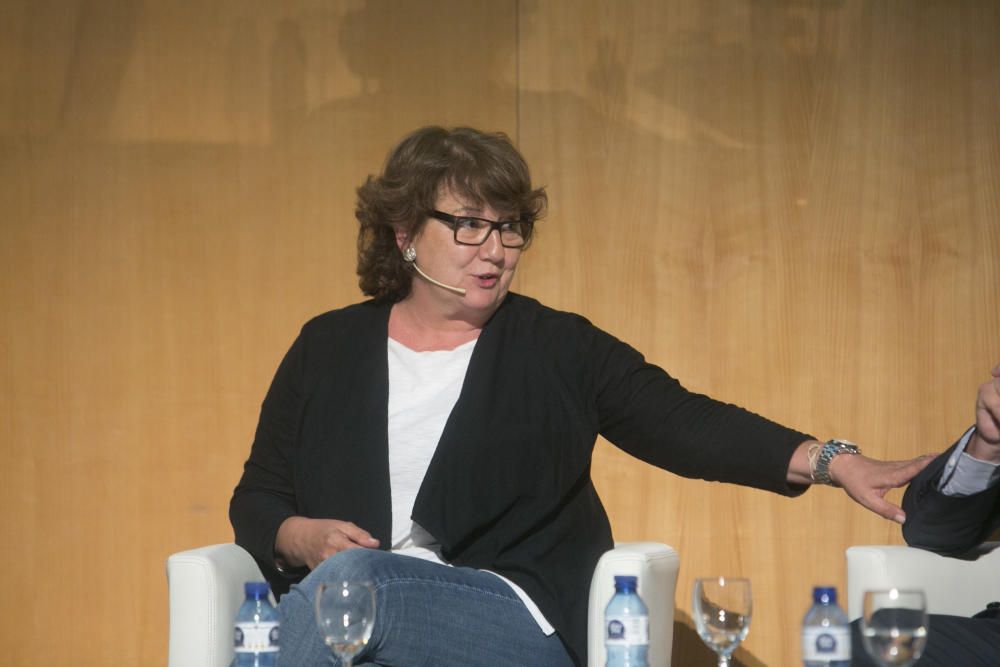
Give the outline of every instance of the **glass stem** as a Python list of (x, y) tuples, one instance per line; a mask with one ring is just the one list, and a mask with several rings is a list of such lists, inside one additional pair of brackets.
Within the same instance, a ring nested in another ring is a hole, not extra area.
[(729, 657), (725, 655), (719, 655), (718, 667), (729, 667), (730, 664)]

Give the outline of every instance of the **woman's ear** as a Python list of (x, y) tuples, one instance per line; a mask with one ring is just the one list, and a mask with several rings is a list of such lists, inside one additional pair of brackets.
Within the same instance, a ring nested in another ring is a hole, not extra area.
[(401, 227), (397, 226), (395, 229), (395, 235), (396, 241), (398, 248), (402, 251), (409, 243), (409, 237), (406, 231)]

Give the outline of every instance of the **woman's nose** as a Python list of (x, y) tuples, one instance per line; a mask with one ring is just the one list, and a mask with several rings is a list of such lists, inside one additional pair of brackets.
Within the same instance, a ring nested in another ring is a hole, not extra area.
[(480, 247), (480, 253), (482, 257), (491, 261), (496, 261), (503, 257), (504, 249), (501, 242), (499, 230), (493, 229), (490, 233), (485, 241)]

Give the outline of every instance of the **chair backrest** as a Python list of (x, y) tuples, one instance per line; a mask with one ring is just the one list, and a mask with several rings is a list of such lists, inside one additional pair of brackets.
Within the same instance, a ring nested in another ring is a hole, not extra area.
[(669, 667), (671, 662), (674, 612), (674, 599), (679, 567), (679, 556), (675, 549), (661, 543), (645, 542), (617, 544), (615, 548), (602, 556), (595, 569), (590, 590), (588, 628), (588, 667), (598, 667), (605, 664), (604, 631), (604, 611), (614, 592), (614, 575), (633, 575), (638, 577), (638, 593), (648, 608), (650, 620), (649, 664), (654, 667)]
[(848, 588), (848, 615), (852, 620), (862, 616), (863, 595), (865, 591), (894, 588), (924, 590), (929, 613), (970, 616), (985, 608), (989, 602), (1000, 600), (1000, 542), (985, 543), (968, 557), (958, 558), (945, 557), (925, 550), (902, 546), (877, 545), (849, 547), (846, 552)]
[(169, 667), (228, 667), (233, 657), (233, 619), (244, 598), (243, 584), (248, 581), (263, 581), (264, 577), (252, 557), (242, 547), (230, 543), (209, 546), (173, 554), (167, 560), (167, 571), (169, 595)]

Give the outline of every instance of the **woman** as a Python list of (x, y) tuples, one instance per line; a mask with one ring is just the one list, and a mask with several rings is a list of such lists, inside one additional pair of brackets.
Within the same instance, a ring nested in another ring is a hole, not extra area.
[(642, 460), (684, 476), (743, 484), (791, 496), (802, 493), (814, 477), (842, 484), (853, 498), (884, 516), (901, 520), (900, 510), (882, 499), (886, 490), (906, 483), (927, 462), (883, 463), (855, 454), (848, 445), (821, 443), (744, 410), (690, 392), (635, 351), (578, 316), (555, 311), (508, 289), (546, 201), (544, 190), (532, 188), (526, 163), (504, 135), (428, 127), (407, 136), (390, 154), (381, 176), (368, 180), (358, 191), (360, 286), (372, 300), (322, 315), (306, 324), (280, 366), (263, 405), (255, 441), (229, 510), (238, 542), (254, 556), (276, 592), (281, 598), (283, 664), (325, 664), (330, 657), (314, 627), (312, 598), (320, 581), (359, 577), (376, 582), (379, 612), (372, 640), (357, 660), (386, 665), (577, 665), (586, 663), (586, 612), (590, 576), (600, 555), (613, 546), (610, 525), (590, 478), (591, 451), (598, 434)]

